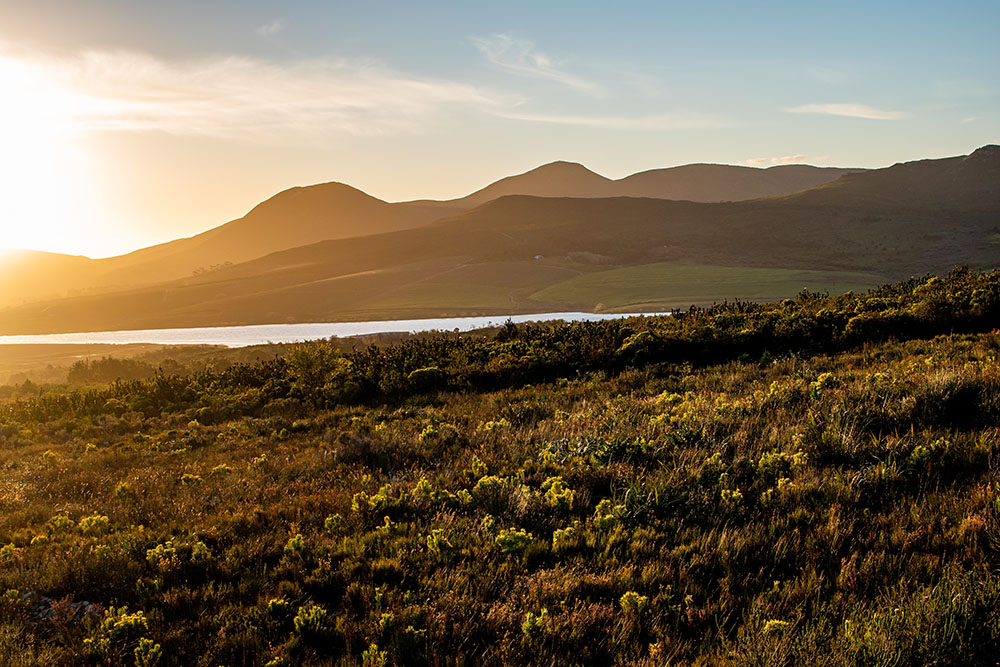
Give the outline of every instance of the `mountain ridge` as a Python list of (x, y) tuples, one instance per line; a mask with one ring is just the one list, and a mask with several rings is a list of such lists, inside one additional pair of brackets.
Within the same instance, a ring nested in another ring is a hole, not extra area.
[[(577, 162), (557, 161), (541, 165), (525, 173), (503, 178), (460, 199), (442, 201), (385, 202), (349, 185), (335, 181), (286, 189), (253, 206), (245, 215), (195, 235), (143, 248), (111, 258), (40, 262), (38, 267), (23, 266), (18, 274), (0, 272), (0, 308), (76, 293), (106, 292), (182, 279), (195, 273), (211, 272), (276, 251), (327, 240), (381, 233), (426, 225), (476, 207), (500, 196), (515, 194), (565, 197), (632, 196), (720, 201), (745, 199), (797, 191), (819, 180), (827, 181), (852, 170), (802, 166), (810, 175), (806, 180), (790, 171), (779, 172), (751, 167), (714, 165), (710, 176), (696, 177), (689, 172), (704, 172), (703, 164), (644, 171), (615, 181), (599, 175)], [(775, 174), (788, 174), (783, 186)]]
[[(142, 289), (31, 305), (0, 312), (0, 333), (191, 326), (531, 312), (550, 310), (677, 306), (659, 285), (674, 285), (689, 303), (707, 301), (701, 281), (728, 276), (722, 295), (732, 299), (752, 293), (754, 281), (768, 283), (768, 297), (796, 294), (807, 273), (813, 290), (835, 285), (855, 289), (930, 272), (946, 272), (960, 263), (983, 269), (1000, 266), (1000, 192), (991, 176), (1000, 166), (1000, 152), (986, 151), (969, 160), (959, 157), (869, 171), (843, 177), (835, 183), (788, 196), (724, 203), (709, 203), (633, 197), (567, 198), (507, 195), (423, 226), (290, 248), (213, 272)], [(976, 195), (966, 207), (955, 204), (955, 192), (972, 190)], [(614, 281), (617, 294), (604, 288)]]
[[(538, 196), (591, 198), (624, 196), (708, 202), (735, 201), (789, 194), (835, 180), (845, 174), (866, 171), (860, 168), (820, 167), (809, 165), (773, 165), (769, 167), (699, 163), (646, 170), (612, 180), (576, 162), (557, 160), (519, 174), (503, 178), (462, 198), (450, 200), (418, 200), (414, 202), (438, 203), (453, 206), (475, 206), (504, 195), (517, 194)], [(579, 179), (566, 184), (566, 177), (572, 172)]]

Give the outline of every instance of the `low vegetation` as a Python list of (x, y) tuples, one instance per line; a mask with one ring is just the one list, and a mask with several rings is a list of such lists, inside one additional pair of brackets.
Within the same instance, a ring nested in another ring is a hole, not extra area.
[(1000, 650), (1000, 488), (996, 474), (1000, 417), (1000, 274), (957, 271), (945, 278), (918, 278), (861, 295), (827, 296), (811, 293), (773, 304), (736, 303), (664, 318), (506, 327), (488, 335), (433, 337), (350, 350), (325, 342), (294, 346), (273, 360), (13, 398), (0, 405), (0, 664), (221, 665), (496, 665), (505, 664), (950, 665), (993, 664)]

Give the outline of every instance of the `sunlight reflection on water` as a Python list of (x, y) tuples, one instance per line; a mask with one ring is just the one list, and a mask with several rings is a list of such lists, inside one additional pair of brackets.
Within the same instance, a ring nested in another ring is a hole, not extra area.
[(291, 343), (335, 337), (345, 337), (395, 332), (466, 331), (503, 325), (508, 320), (517, 323), (532, 321), (596, 321), (644, 315), (656, 315), (665, 313), (642, 313), (600, 314), (576, 312), (466, 317), (326, 323), (281, 324), (193, 328), (161, 329), (59, 334), (0, 336), (0, 344), (125, 344), (142, 343), (172, 345), (215, 345), (238, 347), (270, 343)]

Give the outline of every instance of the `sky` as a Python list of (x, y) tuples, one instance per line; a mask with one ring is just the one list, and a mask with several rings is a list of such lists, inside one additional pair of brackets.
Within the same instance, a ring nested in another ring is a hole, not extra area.
[(458, 198), (503, 177), (559, 159), (580, 162), (611, 179), (652, 168), (707, 162), (766, 167), (785, 163), (877, 167), (914, 159), (967, 154), (981, 145), (1000, 142), (1000, 2), (725, 2), (485, 2), (188, 0), (0, 0), (0, 248), (25, 248), (101, 257), (197, 233), (241, 216), (259, 202), (290, 186), (342, 181), (387, 201)]

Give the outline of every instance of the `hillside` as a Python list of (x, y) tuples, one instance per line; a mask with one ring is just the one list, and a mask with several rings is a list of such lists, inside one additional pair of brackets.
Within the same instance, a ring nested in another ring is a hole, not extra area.
[(646, 171), (615, 181), (614, 196), (643, 197), (704, 202), (741, 201), (790, 194), (832, 182), (847, 174), (865, 172), (858, 169), (822, 168), (806, 165), (782, 165), (763, 168), (709, 164), (695, 164), (686, 166)]
[(446, 202), (456, 208), (469, 209), (502, 196), (519, 194), (524, 195), (546, 197), (603, 197), (615, 195), (615, 182), (590, 170), (578, 163), (562, 161), (557, 161), (536, 168), (522, 174), (504, 178), (465, 197)]
[(807, 205), (842, 204), (849, 201), (858, 207), (906, 208), (913, 209), (937, 207), (946, 211), (980, 211), (994, 216), (1000, 209), (1000, 146), (987, 145), (966, 156), (899, 163), (888, 168), (848, 174), (842, 178), (806, 192), (791, 195), (789, 199)]
[(733, 203), (701, 203), (624, 197), (593, 199), (508, 196), (424, 227), (297, 247), (211, 273), (143, 290), (50, 302), (6, 310), (0, 320), (0, 333), (14, 333), (431, 316), (586, 309), (655, 310), (739, 298), (764, 300), (793, 296), (803, 288), (863, 290), (882, 282), (968, 264), (985, 269), (1000, 264), (997, 234), (1000, 193), (991, 180), (999, 157), (987, 150), (973, 158), (931, 161), (850, 175), (832, 185), (784, 197)]
[(76, 277), (87, 274), (94, 262), (87, 257), (27, 250), (15, 250), (4, 252), (0, 251), (0, 308), (36, 300), (64, 296), (72, 291), (72, 286), (77, 284)]
[(544, 165), (519, 175), (505, 178), (463, 198), (439, 203), (458, 208), (471, 208), (506, 195), (525, 195), (546, 197), (595, 198), (624, 196), (704, 202), (738, 201), (789, 194), (834, 181), (843, 175), (863, 171), (858, 169), (822, 168), (806, 165), (784, 165), (767, 168), (706, 164), (696, 164), (645, 171), (616, 180), (606, 178), (577, 163), (560, 161)]
[(76, 390), (19, 388), (18, 398), (0, 403), (0, 653), (34, 665), (157, 664), (282, 665), (481, 665), (827, 665), (989, 665), (1000, 655), (1000, 495), (994, 471), (998, 455), (1000, 275), (956, 272), (946, 278), (914, 279), (868, 295), (816, 296), (609, 322), (504, 327), (497, 333), (423, 339), (344, 351), (325, 341), (295, 346), (279, 358), (182, 376), (167, 375)]
[(255, 207), (243, 217), (198, 235), (142, 249), (125, 255), (96, 260), (79, 257), (76, 263), (63, 262), (58, 272), (52, 272), (52, 261), (26, 261), (0, 275), (0, 307), (43, 298), (53, 293), (96, 292), (136, 287), (170, 281), (259, 257), (272, 252), (325, 240), (380, 233), (427, 224), (448, 214), (448, 209), (430, 204), (389, 204), (341, 183), (328, 183), (283, 191)]
[(517, 194), (550, 197), (600, 197), (621, 195), (705, 201), (739, 200), (795, 192), (835, 178), (849, 171), (801, 166), (762, 169), (713, 165), (695, 165), (646, 172), (614, 182), (575, 163), (557, 162), (501, 180), (466, 197), (449, 201), (385, 202), (339, 182), (287, 189), (253, 208), (247, 215), (192, 237), (152, 246), (121, 256), (97, 260), (82, 258), (55, 261), (50, 254), (25, 252), (17, 263), (5, 263), (0, 270), (0, 308), (57, 297), (117, 291), (185, 278), (278, 251), (321, 241), (376, 234), (422, 226), (505, 195)]

